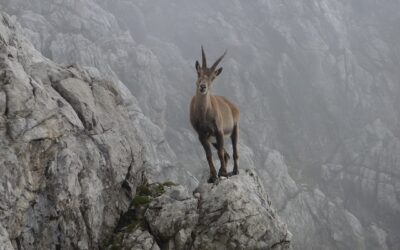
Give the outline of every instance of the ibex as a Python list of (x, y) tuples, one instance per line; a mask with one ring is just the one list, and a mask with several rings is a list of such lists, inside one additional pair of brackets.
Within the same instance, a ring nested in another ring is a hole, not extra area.
[[(239, 117), (240, 113), (237, 107), (224, 97), (211, 95), (211, 90), (212, 84), (215, 79), (222, 71), (223, 67), (217, 68), (218, 65), (225, 56), (227, 51), (220, 57), (216, 61), (210, 68), (208, 68), (203, 46), (201, 46), (202, 54), (202, 67), (197, 60), (195, 66), (198, 78), (196, 82), (196, 93), (191, 100), (190, 113), (191, 124), (198, 134), (199, 139), (205, 151), (210, 170), (210, 176), (207, 183), (214, 183), (220, 176), (228, 177), (226, 166), (230, 157), (224, 148), (224, 137), (230, 136), (232, 142), (234, 166), (233, 171), (230, 175), (235, 175), (239, 174), (238, 165), (238, 150), (237, 146), (238, 142)], [(212, 159), (212, 155), (210, 143), (217, 149), (221, 165), (218, 174), (218, 178)]]

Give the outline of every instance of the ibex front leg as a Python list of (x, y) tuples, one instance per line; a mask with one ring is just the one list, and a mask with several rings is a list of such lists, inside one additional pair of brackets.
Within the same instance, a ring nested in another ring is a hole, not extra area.
[(224, 142), (223, 133), (221, 132), (217, 132), (216, 141), (217, 139), (217, 145), (218, 155), (220, 160), (221, 166), (219, 170), (218, 174), (219, 178), (221, 176), (227, 177), (228, 176), (226, 168), (225, 153), (224, 146)]
[(201, 136), (200, 134), (199, 139), (205, 151), (206, 155), (210, 170), (210, 176), (208, 180), (208, 183), (214, 183), (217, 179), (218, 178), (217, 175), (212, 159), (212, 154), (210, 146), (210, 144), (205, 136)]

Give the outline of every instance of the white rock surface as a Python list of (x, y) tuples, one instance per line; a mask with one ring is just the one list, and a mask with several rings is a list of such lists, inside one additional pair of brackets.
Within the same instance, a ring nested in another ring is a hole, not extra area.
[[(19, 25), (6, 14), (0, 14), (0, 35), (4, 39), (0, 53), (0, 103), (4, 105), (1, 110), (0, 143), (0, 249), (96, 249), (105, 247), (106, 239), (111, 237), (122, 213), (127, 211), (138, 186), (144, 181), (150, 182), (162, 178), (160, 169), (168, 154), (174, 158), (167, 145), (162, 146), (162, 133), (144, 116), (136, 105), (136, 101), (120, 83), (100, 78), (95, 68), (86, 69), (76, 66), (60, 66), (41, 56), (21, 34)], [(243, 171), (242, 175), (219, 181), (218, 185), (201, 184), (193, 197), (184, 186), (174, 186), (167, 188), (165, 193), (151, 202), (144, 217), (150, 230), (140, 227), (128, 234), (123, 234), (120, 243), (132, 249), (220, 249), (242, 248), (265, 249), (288, 249), (291, 235), (271, 208), (263, 188), (254, 172), (247, 173)], [(159, 141), (158, 145), (154, 147), (154, 141)], [(162, 154), (158, 159), (156, 153)]]
[[(150, 243), (142, 249), (149, 249), (153, 247), (151, 239), (155, 239), (161, 249), (179, 250), (190, 249), (261, 249), (290, 249), (291, 234), (286, 226), (276, 214), (270, 205), (268, 198), (255, 172), (248, 170), (237, 176), (222, 180), (215, 184), (200, 184), (193, 194), (189, 194), (182, 185), (166, 187), (164, 194), (155, 198), (145, 207), (144, 218), (140, 218), (137, 212), (135, 216), (127, 216), (122, 218), (133, 218), (133, 221), (126, 221), (127, 227), (113, 239), (112, 246), (119, 247), (123, 249), (136, 249), (137, 241)], [(146, 229), (153, 237), (143, 237), (133, 242), (125, 240), (136, 235), (143, 235)], [(140, 211), (138, 206), (129, 209)], [(130, 232), (132, 225), (136, 228)]]
[(20, 26), (6, 14), (1, 14), (0, 30), (1, 42), (0, 60), (1, 64), (0, 99), (0, 170), (2, 174), (0, 178), (0, 245), (5, 248), (32, 249), (74, 248), (85, 249), (98, 248), (114, 229), (121, 213), (127, 209), (131, 198), (135, 193), (136, 186), (140, 184), (144, 168), (151, 164), (146, 162), (146, 147), (140, 143), (147, 136), (139, 123), (150, 123), (134, 114), (138, 112), (132, 109), (133, 102), (126, 102), (127, 93), (122, 94), (120, 86), (114, 82), (99, 78), (89, 72), (96, 72), (72, 66), (62, 67), (41, 56), (21, 34)]
[[(229, 52), (223, 63), (224, 71), (215, 84), (214, 91), (235, 101), (241, 109), (241, 164), (256, 168), (273, 203), (294, 233), (294, 247), (300, 249), (319, 248), (323, 242), (329, 249), (336, 249), (348, 243), (330, 231), (337, 231), (337, 225), (314, 214), (323, 214), (328, 204), (336, 206), (337, 221), (342, 221), (348, 211), (355, 216), (363, 228), (361, 236), (352, 227), (341, 227), (347, 234), (357, 238), (353, 242), (365, 241), (360, 246), (373, 246), (377, 249), (395, 248), (400, 244), (399, 185), (399, 106), (400, 102), (399, 39), (399, 1), (354, 0), (246, 1), (220, 0), (188, 1), (72, 0), (64, 1), (42, 0), (0, 0), (2, 7), (22, 23), (23, 30), (39, 51), (56, 62), (97, 67), (101, 73), (118, 79), (129, 87), (142, 108), (140, 112), (136, 104), (130, 106), (132, 116), (136, 116), (135, 127), (141, 126), (143, 133), (138, 133), (146, 157), (147, 173), (155, 182), (165, 177), (194, 188), (198, 185), (196, 179), (207, 178), (207, 165), (203, 151), (188, 121), (188, 103), (194, 91), (195, 73), (193, 66), (194, 60), (199, 58), (201, 42), (212, 60), (227, 47)], [(15, 119), (13, 129), (17, 134), (25, 125), (23, 119)], [(6, 124), (4, 116), (0, 116), (0, 134), (4, 133)], [(372, 229), (371, 224), (382, 230), (378, 238)], [(315, 189), (326, 198), (320, 201)], [(7, 30), (1, 36), (10, 37)]]

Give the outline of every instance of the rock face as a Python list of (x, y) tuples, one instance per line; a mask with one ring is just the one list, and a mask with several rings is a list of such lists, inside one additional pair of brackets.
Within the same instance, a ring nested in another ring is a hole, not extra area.
[[(155, 198), (147, 204), (146, 208), (142, 211), (143, 217), (136, 215), (125, 221), (126, 225), (112, 242), (109, 248), (118, 247), (125, 249), (200, 249), (289, 249), (291, 234), (270, 206), (270, 202), (258, 178), (253, 171), (243, 171), (243, 174), (219, 181), (217, 184), (202, 184), (191, 194), (182, 186), (173, 185), (165, 188), (165, 193)], [(130, 209), (138, 210), (144, 203), (135, 202)], [(138, 220), (143, 220), (142, 224), (138, 224)], [(133, 201), (139, 201), (137, 196)]]
[[(163, 160), (174, 157), (167, 144), (162, 142), (159, 129), (143, 115), (135, 99), (121, 83), (101, 78), (96, 68), (84, 68), (77, 66), (60, 66), (42, 56), (21, 33), (21, 27), (10, 16), (0, 13), (0, 173), (0, 249), (103, 249), (110, 237), (117, 237), (124, 246), (135, 249), (227, 249), (260, 248), (287, 249), (290, 241), (286, 227), (273, 212), (260, 183), (252, 173), (222, 181), (218, 186), (203, 184), (194, 195), (190, 195), (184, 187), (166, 183), (162, 185), (151, 184), (156, 187), (154, 196), (158, 196), (143, 211), (142, 219), (147, 222), (148, 228), (144, 228), (141, 224), (130, 225), (130, 232), (113, 235), (115, 228), (121, 223), (127, 223), (130, 217), (120, 216), (124, 213), (129, 215), (133, 207), (137, 214), (138, 206), (147, 202), (142, 184), (169, 177), (160, 168), (168, 168)], [(189, 187), (192, 182), (189, 175), (186, 183)], [(185, 178), (184, 170), (180, 176)]]
[(270, 206), (270, 202), (264, 191), (263, 187), (256, 176), (254, 172), (244, 170), (242, 175), (232, 177), (227, 180), (221, 180), (216, 187), (205, 184), (195, 191), (195, 197), (198, 191), (199, 197), (198, 209), (199, 219), (194, 231), (194, 240), (192, 245), (194, 249), (288, 249), (291, 236), (286, 227), (280, 220)]
[(6, 15), (1, 14), (0, 20), (1, 52), (0, 51), (1, 71), (0, 92), (2, 108), (0, 115), (0, 169), (1, 173), (0, 198), (0, 225), (1, 245), (8, 249), (12, 247), (20, 249), (45, 249), (66, 248), (93, 249), (101, 244), (103, 238), (113, 230), (121, 212), (125, 211), (140, 179), (144, 159), (142, 155), (143, 148), (137, 139), (138, 130), (130, 124), (135, 122), (135, 117), (117, 84), (96, 77), (96, 73), (76, 67), (61, 67), (41, 56), (21, 34), (19, 26)]
[[(213, 91), (234, 101), (241, 109), (240, 165), (254, 166), (271, 198), (272, 202), (292, 230), (294, 246), (299, 249), (318, 249), (358, 248), (395, 249), (400, 243), (400, 204), (398, 148), (400, 116), (399, 59), (400, 1), (355, 0), (243, 1), (205, 1), (83, 0), (56, 1), (50, 0), (0, 0), (3, 9), (18, 19), (25, 34), (39, 51), (57, 63), (72, 64), (95, 67), (116, 81), (122, 81), (132, 92), (143, 110), (135, 112), (135, 124), (143, 128), (137, 136), (145, 150), (148, 175), (161, 181), (165, 176), (194, 189), (207, 170), (204, 153), (188, 121), (188, 105), (194, 90), (195, 75), (194, 60), (200, 58), (200, 43), (205, 46), (209, 60), (215, 59), (226, 47), (229, 52), (223, 63), (224, 71), (216, 81)], [(5, 112), (6, 95), (0, 92), (0, 112)]]

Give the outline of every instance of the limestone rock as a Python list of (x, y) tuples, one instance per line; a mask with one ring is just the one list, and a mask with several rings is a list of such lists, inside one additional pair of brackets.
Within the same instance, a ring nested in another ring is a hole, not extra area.
[[(185, 239), (191, 238), (191, 233), (199, 218), (199, 214), (197, 212), (198, 200), (186, 194), (188, 192), (180, 186), (176, 187), (173, 187), (163, 195), (157, 198), (150, 204), (145, 216), (151, 231), (159, 240), (167, 242), (170, 240), (174, 241), (176, 234), (182, 242), (182, 237)], [(185, 245), (185, 242), (176, 245), (177, 249), (180, 244), (181, 248)]]
[(13, 249), (13, 247), (10, 240), (8, 233), (6, 229), (2, 227), (1, 223), (0, 226), (0, 249), (3, 250), (8, 250)]
[(288, 249), (290, 245), (291, 235), (286, 226), (279, 218), (271, 207), (266, 194), (255, 173), (249, 170), (237, 176), (222, 180), (215, 184), (200, 184), (192, 196), (187, 195), (185, 190), (178, 186), (174, 186), (150, 203), (145, 215), (145, 219), (149, 226), (150, 231), (158, 241), (162, 249)]
[(134, 231), (135, 232), (130, 233), (120, 234), (120, 238), (117, 238), (118, 242), (113, 242), (108, 249), (112, 249), (116, 248), (126, 250), (160, 250), (160, 249), (155, 240), (153, 236), (147, 231), (140, 228), (139, 228)]
[[(399, 111), (399, 38), (397, 30), (400, 25), (398, 15), (400, 6), (398, 1), (333, 0), (329, 1), (217, 1), (210, 0), (179, 2), (174, 1), (80, 0), (57, 1), (49, 0), (0, 0), (1, 7), (21, 22), (25, 34), (44, 55), (59, 63), (84, 65), (98, 68), (100, 73), (111, 77), (115, 83), (126, 84), (137, 98), (122, 93), (137, 131), (137, 139), (143, 147), (142, 153), (146, 161), (146, 176), (155, 181), (164, 181), (165, 177), (194, 188), (199, 184), (196, 179), (207, 178), (207, 165), (203, 151), (188, 121), (187, 106), (194, 89), (195, 74), (192, 62), (200, 56), (200, 42), (204, 45), (211, 59), (227, 47), (229, 51), (223, 65), (224, 70), (214, 88), (216, 93), (225, 95), (236, 102), (241, 110), (241, 165), (253, 165), (271, 196), (272, 202), (294, 233), (293, 244), (298, 249), (320, 248), (322, 242), (327, 249), (336, 249), (348, 242), (336, 232), (342, 230), (356, 238), (350, 245), (373, 246), (377, 249), (395, 248), (400, 244), (399, 203)], [(55, 131), (40, 126), (23, 135), (26, 140), (51, 136), (56, 137), (70, 128), (61, 126), (56, 116), (44, 122)], [(7, 132), (16, 138), (26, 127), (36, 123), (21, 117), (15, 117)], [(364, 228), (358, 231), (358, 225), (340, 227), (331, 221), (344, 221), (347, 212), (353, 214)], [(66, 109), (62, 112), (75, 127), (84, 127), (77, 114)], [(0, 136), (4, 135), (7, 122), (0, 106)], [(30, 75), (47, 75), (41, 66), (31, 68)], [(325, 207), (334, 205), (335, 209), (329, 220), (325, 218)], [(5, 30), (0, 36), (7, 41), (12, 32)], [(9, 164), (15, 164), (15, 158), (8, 157)], [(5, 100), (0, 90), (0, 104)], [(14, 149), (4, 149), (5, 156)], [(10, 54), (17, 57), (14, 49)], [(371, 229), (374, 224), (379, 230)]]
[(102, 240), (109, 235), (119, 219), (119, 214), (126, 211), (137, 186), (140, 182), (144, 166), (143, 147), (137, 139), (140, 128), (131, 127), (135, 120), (123, 99), (119, 85), (107, 80), (98, 78), (89, 71), (79, 67), (64, 67), (56, 64), (41, 56), (21, 34), (20, 26), (7, 15), (2, 13), (0, 19), (1, 50), (0, 55), (1, 70), (0, 89), (0, 172), (0, 244), (3, 249), (43, 249), (64, 248), (95, 249), (103, 244)]

